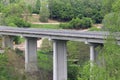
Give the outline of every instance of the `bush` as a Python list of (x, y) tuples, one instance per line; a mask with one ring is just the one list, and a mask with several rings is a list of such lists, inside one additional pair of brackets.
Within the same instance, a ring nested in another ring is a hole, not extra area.
[(91, 18), (83, 18), (81, 22), (81, 28), (88, 28), (92, 27), (92, 22)]
[(49, 14), (49, 10), (47, 6), (48, 6), (47, 2), (42, 2), (41, 8), (40, 11), (40, 19), (38, 19), (42, 22), (48, 22)]
[(62, 23), (58, 26), (61, 28), (66, 29), (70, 27), (69, 23)]
[[(24, 64), (21, 59), (22, 59), (22, 58), (14, 53), (14, 52), (7, 49), (4, 54), (0, 54), (0, 80), (26, 80), (26, 77), (23, 70), (24, 70), (24, 66), (21, 66)], [(23, 73), (20, 72), (21, 70), (22, 72)], [(19, 62), (21, 63), (18, 63)]]
[(92, 19), (94, 22), (95, 23), (101, 23), (104, 17), (103, 13), (99, 12), (97, 12), (92, 18)]
[(30, 23), (29, 23), (21, 18), (16, 18), (15, 17), (14, 22), (18, 27), (30, 27), (31, 26)]
[(78, 18), (74, 18), (76, 19), (72, 19), (70, 22), (66, 23), (62, 24), (64, 23), (60, 24), (60, 26), (61, 28), (66, 29), (81, 29), (90, 28), (92, 26), (92, 22), (91, 18), (84, 18), (80, 19)]
[(77, 17), (81, 18), (86, 17), (92, 18), (93, 21), (97, 23), (101, 23), (102, 20), (104, 15), (103, 14), (102, 12), (101, 14), (103, 6), (101, 5), (103, 4), (101, 0), (75, 0), (77, 1), (71, 0), (47, 0), (49, 1), (50, 17), (50, 18), (55, 19), (62, 21), (69, 21), (73, 19), (71, 18), (75, 18)]
[(12, 16), (8, 16), (10, 17), (5, 18), (5, 25), (10, 26), (25, 27), (30, 27), (31, 25), (31, 24), (21, 18)]
[(70, 28), (79, 29), (81, 25), (81, 23), (82, 21), (78, 18), (74, 19), (73, 19), (68, 23), (70, 24)]
[(78, 79), (79, 71), (79, 66), (77, 65), (72, 65), (74, 64), (68, 66), (68, 80), (77, 80)]
[(40, 0), (37, 0), (35, 6), (34, 10), (33, 8), (33, 13), (39, 14), (41, 5)]

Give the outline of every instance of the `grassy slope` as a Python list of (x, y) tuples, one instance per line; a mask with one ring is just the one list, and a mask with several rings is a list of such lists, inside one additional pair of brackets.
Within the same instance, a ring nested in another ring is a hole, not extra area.
[(53, 29), (60, 29), (59, 25), (57, 24), (32, 24), (32, 28), (40, 28)]

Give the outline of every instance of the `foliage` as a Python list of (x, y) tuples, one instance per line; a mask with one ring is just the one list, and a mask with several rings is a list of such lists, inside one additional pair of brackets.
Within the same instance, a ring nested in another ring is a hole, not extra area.
[(42, 1), (41, 3), (40, 16), (40, 21), (43, 22), (48, 22), (49, 14), (48, 3), (46, 1)]
[(120, 0), (118, 0), (113, 4), (112, 5), (112, 10), (116, 12), (119, 12), (120, 10)]
[(119, 32), (120, 30), (120, 13), (116, 12), (118, 13), (114, 12), (111, 12), (113, 13), (108, 13), (110, 14), (106, 15), (103, 21), (104, 27), (104, 29), (110, 31), (115, 32)]
[[(19, 58), (16, 54), (12, 53), (10, 52), (12, 51), (6, 50), (8, 51), (3, 54), (0, 54), (0, 71), (1, 69), (0, 74), (0, 80), (26, 80), (24, 73), (23, 74), (21, 73), (20, 72), (19, 70), (23, 71), (22, 70), (21, 68), (24, 68), (20, 66), (22, 65), (22, 60), (21, 62), (19, 61), (20, 57), (19, 55)], [(18, 63), (19, 62), (21, 63)]]
[(16, 3), (20, 0), (9, 0), (10, 3)]
[(15, 4), (10, 4), (6, 6), (4, 6), (4, 10), (3, 8), (2, 12), (5, 16), (6, 17), (10, 15), (12, 16), (12, 15), (20, 17), (21, 13), (22, 15), (23, 10), (22, 6), (24, 5), (13, 3)]
[(78, 63), (77, 64), (81, 66), (83, 64), (87, 61), (89, 60), (89, 49), (88, 45), (85, 45), (85, 44), (81, 42), (69, 41), (68, 41), (67, 45), (68, 59), (74, 59), (72, 60), (77, 59), (78, 61)]
[(72, 64), (70, 65), (69, 63), (68, 68), (68, 80), (77, 80), (79, 75), (79, 66), (74, 64)]
[(104, 0), (102, 1), (103, 5), (103, 9), (102, 10), (104, 14), (108, 14), (108, 13), (112, 12), (112, 5), (117, 1), (119, 0)]
[(51, 15), (50, 16), (51, 18), (65, 21), (71, 20), (74, 15), (72, 9), (71, 4), (69, 2), (66, 4), (65, 5), (64, 1), (58, 1), (60, 0), (54, 1), (56, 0), (52, 1), (52, 3), (50, 0), (50, 2), (49, 6), (50, 4), (49, 8), (50, 6), (50, 11)]
[(96, 23), (101, 23), (102, 20), (104, 15), (103, 16), (102, 9), (102, 1), (100, 0), (78, 0), (74, 1), (70, 0), (61, 0), (63, 1), (59, 0), (52, 0), (52, 1), (50, 0), (49, 3), (50, 14), (50, 18), (51, 18), (64, 21), (69, 21), (73, 19), (71, 18), (74, 18), (79, 17), (77, 18), (87, 17), (92, 18), (92, 20)]
[(89, 18), (84, 18), (80, 19), (78, 18), (74, 18), (76, 19), (73, 19), (68, 23), (63, 24), (65, 23), (61, 24), (60, 23), (60, 27), (62, 27), (64, 29), (68, 28), (69, 29), (81, 29), (90, 28), (92, 25), (92, 20)]
[(93, 27), (89, 28), (89, 31), (101, 31), (101, 29), (96, 27)]
[(16, 2), (13, 1), (9, 4), (5, 6), (4, 5), (1, 11), (2, 12), (1, 15), (2, 15), (1, 19), (2, 17), (1, 21), (1, 25), (11, 26), (24, 27), (30, 27), (30, 23), (29, 23), (23, 19), (22, 15), (24, 12), (26, 5), (25, 7), (24, 2), (20, 1), (17, 1), (15, 0)]
[[(119, 46), (120, 48), (119, 44), (118, 46), (114, 37), (110, 35), (106, 41), (105, 45), (104, 43), (104, 47), (102, 51), (102, 52), (99, 53), (98, 61), (101, 63), (97, 64), (95, 62), (94, 67), (93, 65), (90, 69), (89, 65), (88, 67), (89, 63), (85, 66), (84, 67), (83, 69), (81, 78), (85, 80), (88, 80), (90, 77), (89, 77), (90, 75), (92, 80), (119, 80), (120, 78), (120, 65), (119, 61), (120, 61), (119, 57), (120, 57), (119, 53), (120, 51)], [(90, 72), (89, 74), (87, 73)], [(91, 69), (91, 73), (90, 71)]]
[(33, 9), (33, 13), (35, 13), (39, 14), (41, 5), (40, 0), (37, 0), (35, 5), (35, 9)]
[(41, 73), (42, 80), (44, 79), (47, 80), (53, 80), (51, 79), (50, 79), (52, 75), (52, 70), (53, 72), (52, 68), (53, 69), (52, 63), (53, 65), (53, 61), (52, 56), (53, 58), (52, 53), (52, 46), (51, 42), (50, 42), (46, 39), (44, 39), (41, 46), (42, 46), (40, 50), (39, 50), (37, 54), (38, 56), (38, 66)]
[[(89, 80), (87, 79), (96, 80), (119, 80), (120, 78), (120, 63), (119, 65), (120, 58), (119, 60), (120, 54), (119, 56), (120, 49), (117, 40), (115, 36), (119, 37), (120, 35), (116, 32), (119, 32), (120, 30), (120, 25), (119, 21), (120, 23), (119, 15), (120, 17), (119, 8), (119, 0), (105, 0), (107, 13), (110, 12), (110, 13), (106, 15), (103, 21), (104, 26), (104, 30), (107, 30), (108, 31), (110, 35), (107, 38), (104, 44), (104, 46), (102, 50), (99, 54), (98, 58), (99, 64), (95, 63), (94, 63), (92, 67), (90, 67), (89, 63), (85, 66), (83, 68), (82, 74), (80, 78), (80, 80)], [(114, 5), (113, 6), (113, 8), (110, 6)], [(90, 72), (89, 74), (86, 72)], [(111, 10), (113, 9), (113, 11)], [(111, 4), (108, 4), (109, 3)]]
[(59, 24), (32, 24), (31, 27), (34, 28), (39, 28), (52, 29), (60, 29)]
[(42, 51), (38, 51), (38, 59), (39, 65), (38, 63), (39, 67), (40, 68), (44, 70), (50, 72), (48, 71), (52, 71), (52, 54), (51, 56), (48, 52)]
[(5, 21), (4, 21), (7, 26), (11, 26), (24, 27), (30, 27), (31, 25), (31, 24), (21, 18), (12, 16), (7, 16), (9, 17), (5, 18)]
[(4, 6), (1, 2), (0, 4), (0, 13), (1, 13), (4, 7)]
[(15, 44), (19, 44), (25, 41), (25, 39), (20, 37), (21, 36), (15, 36), (14, 35), (13, 40), (15, 43)]

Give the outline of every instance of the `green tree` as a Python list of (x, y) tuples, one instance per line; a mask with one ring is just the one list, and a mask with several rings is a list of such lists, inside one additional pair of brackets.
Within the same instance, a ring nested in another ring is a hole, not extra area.
[(26, 12), (25, 9), (26, 11), (26, 7), (24, 2), (22, 1), (14, 3), (13, 3), (3, 6), (2, 10), (1, 11), (1, 16), (0, 14), (1, 19), (0, 20), (1, 20), (0, 24), (2, 25), (11, 26), (24, 27), (30, 27), (30, 23), (29, 23), (23, 19), (24, 15), (24, 12)]
[(9, 0), (10, 3), (16, 3), (20, 0)]
[(92, 20), (96, 23), (101, 23), (102, 20), (104, 15), (103, 16), (102, 9), (102, 1), (100, 0), (75, 0), (77, 1), (69, 0), (51, 0), (53, 1), (49, 1), (50, 17), (51, 18), (60, 20), (65, 21), (69, 21), (73, 19), (71, 18), (77, 18), (75, 17), (81, 18), (85, 17), (92, 18)]
[(48, 20), (50, 13), (49, 15), (49, 10), (47, 1), (42, 1), (41, 3), (40, 16), (40, 21), (44, 22), (48, 22)]
[(35, 6), (35, 10), (34, 8), (33, 13), (35, 13), (39, 14), (40, 10), (41, 4), (40, 0), (37, 0)]
[[(104, 44), (104, 46), (102, 50), (99, 54), (98, 60), (102, 62), (101, 60), (105, 61), (104, 62), (103, 65), (99, 66), (100, 65), (95, 65), (95, 63), (92, 71), (93, 72), (88, 74), (87, 72), (89, 72), (90, 68), (88, 65), (84, 66), (81, 80), (88, 80), (90, 75), (92, 75), (92, 80), (119, 80), (120, 78), (120, 65), (119, 61), (120, 63), (120, 57), (119, 59), (120, 55), (119, 56), (120, 52), (120, 46), (119, 46), (117, 41), (116, 36), (119, 37), (120, 37), (120, 35), (116, 32), (120, 32), (120, 20), (119, 5), (119, 0), (117, 0), (113, 2), (110, 2), (113, 0), (104, 0), (108, 2), (106, 3), (112, 3), (109, 5), (107, 9), (109, 9), (108, 12), (110, 11), (110, 13), (106, 15), (103, 21), (104, 28), (106, 29), (103, 29), (108, 31), (110, 35), (107, 38)], [(112, 6), (113, 4), (113, 8), (109, 7), (110, 6)], [(113, 9), (113, 12), (112, 10)]]
[(103, 12), (104, 14), (108, 14), (108, 13), (112, 12), (112, 5), (117, 1), (119, 0), (102, 0), (103, 6)]
[(120, 0), (117, 0), (112, 6), (113, 11), (118, 12), (120, 11)]

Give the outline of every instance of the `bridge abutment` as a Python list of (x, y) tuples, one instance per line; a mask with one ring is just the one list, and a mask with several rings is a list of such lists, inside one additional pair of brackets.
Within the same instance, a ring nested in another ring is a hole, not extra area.
[(25, 37), (26, 41), (25, 39), (25, 71), (27, 72), (31, 72), (38, 71), (37, 62), (37, 38), (35, 38)]
[(53, 80), (67, 80), (67, 56), (66, 43), (68, 41), (57, 40), (53, 40), (53, 52), (54, 50), (53, 55)]

